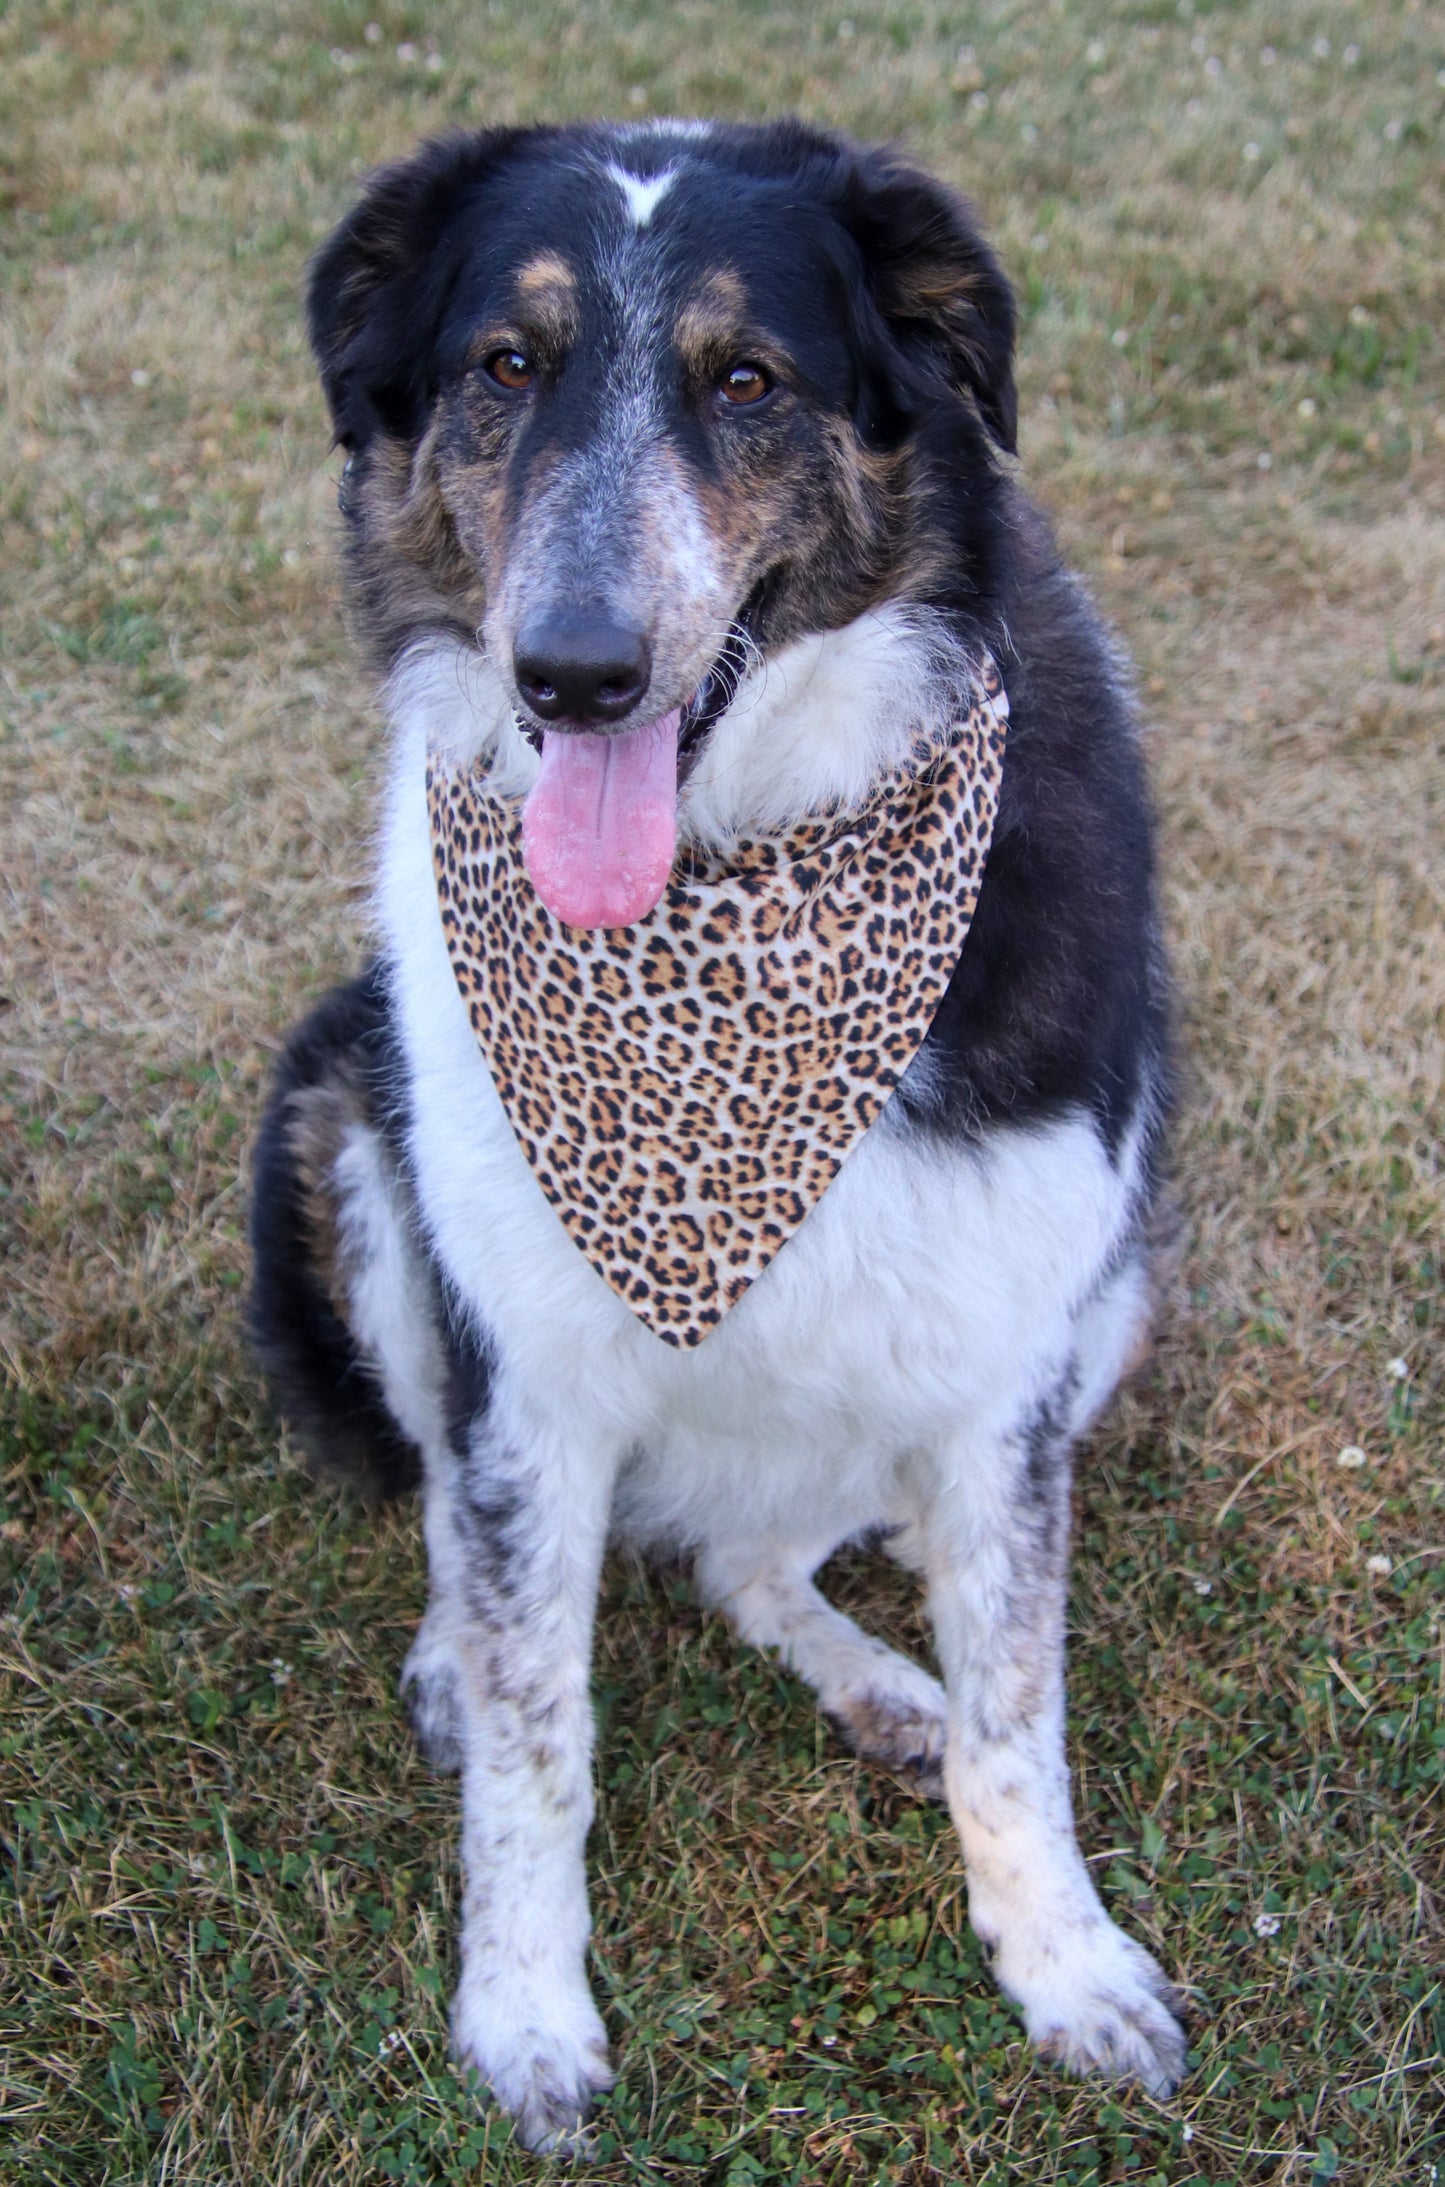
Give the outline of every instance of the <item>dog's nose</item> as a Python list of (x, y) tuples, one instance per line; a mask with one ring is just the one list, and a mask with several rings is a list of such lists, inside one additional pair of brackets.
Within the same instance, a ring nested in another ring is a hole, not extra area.
[(569, 610), (552, 613), (531, 623), (521, 632), (514, 654), (515, 681), (526, 704), (542, 719), (594, 723), (609, 723), (628, 714), (644, 696), (650, 680), (650, 648), (645, 632), (599, 611)]

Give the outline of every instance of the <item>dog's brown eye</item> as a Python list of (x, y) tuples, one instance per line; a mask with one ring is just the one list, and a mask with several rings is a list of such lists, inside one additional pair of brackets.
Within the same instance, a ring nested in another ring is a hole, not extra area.
[(485, 359), (484, 368), (493, 380), (510, 391), (521, 391), (530, 386), (534, 377), (533, 366), (525, 354), (516, 349), (504, 348), (492, 353)]
[(733, 366), (722, 379), (719, 391), (730, 404), (741, 407), (753, 405), (761, 401), (772, 389), (774, 383), (763, 367), (751, 361), (746, 361)]

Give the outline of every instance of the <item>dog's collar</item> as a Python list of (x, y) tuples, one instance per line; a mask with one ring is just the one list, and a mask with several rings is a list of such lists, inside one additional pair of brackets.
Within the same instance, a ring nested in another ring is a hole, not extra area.
[(580, 931), (562, 924), (535, 896), (522, 855), (519, 804), (432, 753), (426, 785), (441, 919), (459, 991), (517, 1139), (542, 1190), (573, 1240), (624, 1302), (665, 1342), (691, 1348), (712, 1331), (803, 1221), (885, 1103), (924, 1039), (958, 959), (975, 908), (997, 809), (1009, 705), (995, 663), (983, 659), (968, 714), (945, 733), (920, 738), (907, 765), (883, 779), (861, 812), (802, 824), (783, 840), (746, 842), (724, 862), (682, 858), (656, 910), (630, 928)]

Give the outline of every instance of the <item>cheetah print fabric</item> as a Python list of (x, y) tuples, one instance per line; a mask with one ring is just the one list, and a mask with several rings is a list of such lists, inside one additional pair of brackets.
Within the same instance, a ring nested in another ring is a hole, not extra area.
[(440, 914), (456, 978), (491, 1074), (534, 1175), (572, 1238), (618, 1295), (663, 1341), (686, 1348), (700, 1344), (793, 1234), (881, 1109), (924, 1038), (958, 959), (976, 903), (997, 806), (1009, 704), (994, 663), (984, 662), (970, 713), (948, 733), (919, 740), (907, 767), (885, 779), (862, 812), (804, 823), (782, 840), (744, 842), (723, 862), (684, 852), (658, 907), (630, 928), (579, 931), (563, 924), (535, 896), (522, 858), (519, 802), (490, 794), (483, 778), (430, 758), (427, 783)]

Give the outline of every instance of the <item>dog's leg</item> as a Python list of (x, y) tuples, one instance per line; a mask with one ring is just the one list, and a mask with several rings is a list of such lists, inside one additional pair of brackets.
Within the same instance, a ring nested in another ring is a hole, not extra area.
[(460, 1979), (453, 2006), (453, 2038), (460, 2063), (476, 2069), (533, 2150), (573, 2147), (593, 2099), (610, 2084), (605, 2031), (588, 1989), (584, 1962), (590, 1925), (583, 1852), (592, 1816), (590, 1654), (600, 1569), (609, 1513), (612, 1470), (603, 1462), (579, 1462), (495, 1390), (475, 1418), (454, 1428), (455, 1460), (440, 1494), (427, 1478), (429, 1549), (443, 1551), (445, 1622), (436, 1628), (436, 1672), (443, 1652), (453, 1681), (454, 1720), (462, 1774), (463, 1908)]
[(443, 1437), (423, 1447), (423, 1523), (428, 1565), (428, 1607), (404, 1662), (400, 1682), (403, 1703), (417, 1744), (433, 1767), (445, 1773), (460, 1772), (463, 1761), (463, 1725), (459, 1653), (465, 1622), (465, 1565), (463, 1525), (459, 1514), (458, 1458)]
[[(455, 1643), (463, 1597), (459, 1526), (454, 1505), (455, 1456), (446, 1437), (447, 1368), (437, 1287), (418, 1246), (396, 1165), (377, 1130), (342, 1114), (335, 1127), (336, 1153), (325, 1169), (325, 1206), (337, 1242), (333, 1257), (349, 1330), (362, 1363), (378, 1385), (388, 1413), (421, 1454), (429, 1585), (429, 1607), (402, 1669), (401, 1692), (418, 1745), (437, 1768), (456, 1771), (461, 1763)], [(315, 1141), (325, 1117), (319, 1106), (328, 1089), (311, 1091), (302, 1121)]]
[(1002, 1988), (1021, 2008), (1028, 2033), (1041, 2052), (1071, 2069), (1137, 2079), (1156, 2097), (1169, 2093), (1184, 2072), (1187, 2046), (1176, 2016), (1178, 2001), (1155, 1961), (1105, 1914), (1075, 1840), (1064, 1741), (1064, 1639), (1067, 1584), (1070, 1379), (1052, 1401), (992, 1443), (964, 1434), (947, 1454), (920, 1517), (932, 1612), (948, 1693), (947, 1799), (963, 1846), (971, 1918)]
[(926, 1790), (940, 1797), (947, 1721), (944, 1691), (934, 1678), (830, 1605), (810, 1577), (837, 1544), (830, 1541), (809, 1547), (777, 1541), (711, 1545), (698, 1560), (697, 1578), (702, 1597), (725, 1614), (741, 1638), (757, 1646), (777, 1648), (785, 1664), (814, 1688), (820, 1704), (859, 1754), (917, 1774)]

